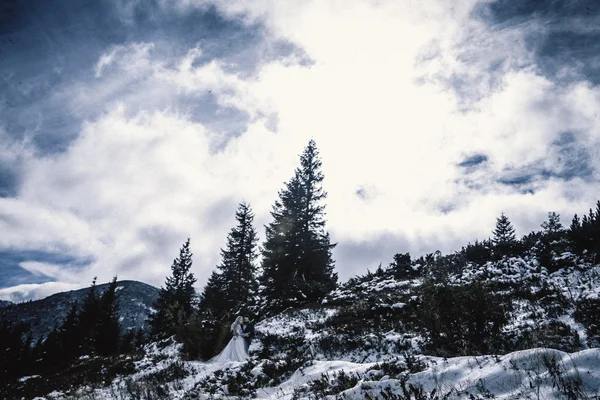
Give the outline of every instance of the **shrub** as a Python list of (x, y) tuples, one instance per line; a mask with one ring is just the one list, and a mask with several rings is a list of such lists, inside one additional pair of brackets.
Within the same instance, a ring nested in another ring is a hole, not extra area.
[(588, 347), (600, 347), (600, 299), (587, 298), (581, 300), (576, 303), (576, 308), (574, 314), (574, 319), (585, 327), (588, 338)]

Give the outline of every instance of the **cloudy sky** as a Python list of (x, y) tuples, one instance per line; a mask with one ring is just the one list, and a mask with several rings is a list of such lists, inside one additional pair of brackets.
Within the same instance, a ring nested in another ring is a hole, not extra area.
[(88, 285), (95, 275), (102, 284), (116, 274), (121, 279), (138, 279), (160, 287), (185, 238), (191, 237), (199, 290), (217, 263), (239, 201), (252, 204), (261, 238), (278, 191), (292, 175), (300, 153), (311, 138), (315, 139), (323, 158), (329, 233), (338, 245), (333, 254), (341, 281), (391, 261), (393, 253), (410, 252), (414, 257), (438, 250), (450, 253), (471, 240), (489, 238), (497, 216), (505, 211), (521, 236), (539, 227), (549, 211), (557, 211), (568, 226), (573, 214), (584, 212), (600, 198), (600, 11), (596, 1), (419, 0), (3, 0), (0, 7), (0, 299), (20, 301)]

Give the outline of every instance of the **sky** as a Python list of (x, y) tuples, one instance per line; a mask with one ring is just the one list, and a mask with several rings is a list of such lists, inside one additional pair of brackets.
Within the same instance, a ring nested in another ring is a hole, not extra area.
[(190, 236), (198, 291), (215, 268), (240, 201), (249, 202), (256, 214), (255, 224), (261, 239), (279, 190), (291, 178), (305, 146), (314, 138), (322, 156), (328, 232), (337, 246), (333, 253), (340, 281), (390, 263), (394, 254), (410, 252), (414, 258), (438, 250), (449, 253), (472, 241), (490, 238), (497, 217), (504, 211), (520, 236), (538, 229), (550, 211), (559, 213), (567, 226), (575, 213), (584, 214), (600, 197), (600, 5), (595, 1), (407, 0), (3, 0), (0, 9), (0, 300), (23, 301), (88, 286), (95, 276), (101, 284), (116, 276), (162, 286), (183, 243)]

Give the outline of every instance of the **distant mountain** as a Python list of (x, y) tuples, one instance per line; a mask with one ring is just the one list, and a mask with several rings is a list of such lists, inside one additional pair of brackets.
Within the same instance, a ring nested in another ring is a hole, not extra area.
[[(73, 302), (77, 301), (80, 306), (90, 288), (58, 293), (40, 300), (16, 304), (8, 302), (1, 302), (5, 305), (0, 310), (0, 318), (16, 322), (22, 322), (30, 324), (34, 341), (41, 337), (46, 337), (49, 332), (63, 321)], [(124, 330), (144, 327), (146, 317), (151, 310), (151, 306), (158, 296), (160, 290), (143, 282), (125, 280), (118, 282), (117, 297), (120, 307), (120, 322)], [(97, 285), (99, 294), (108, 288), (108, 284)]]
[(8, 301), (0, 300), (0, 308), (9, 306), (13, 304), (12, 302)]
[[(188, 400), (201, 398), (274, 399), (449, 399), (600, 399), (600, 337), (597, 323), (600, 319), (600, 266), (563, 251), (552, 258), (563, 266), (551, 274), (534, 256), (512, 257), (478, 263), (469, 262), (456, 254), (414, 260), (398, 257), (394, 265), (358, 276), (342, 284), (321, 303), (289, 310), (256, 320), (256, 336), (250, 347), (250, 357), (247, 362), (202, 362), (181, 357), (181, 345), (171, 339), (147, 344), (141, 352), (104, 359), (99, 357), (81, 358), (71, 367), (56, 375), (25, 375), (4, 392), (6, 398), (31, 398), (53, 392), (52, 398), (76, 399), (81, 398), (121, 399), (126, 398), (179, 398)], [(91, 386), (88, 381), (102, 379), (102, 384)], [(125, 379), (120, 371), (129, 371)]]

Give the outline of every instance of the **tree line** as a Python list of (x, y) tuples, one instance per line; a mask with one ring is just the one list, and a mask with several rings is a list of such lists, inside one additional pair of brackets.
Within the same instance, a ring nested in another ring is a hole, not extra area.
[(321, 170), (322, 163), (315, 142), (311, 140), (300, 156), (300, 162), (292, 177), (279, 192), (271, 212), (272, 221), (266, 227), (266, 240), (261, 249), (262, 259), (260, 266), (256, 263), (259, 253), (257, 232), (253, 224), (254, 214), (250, 205), (242, 201), (235, 214), (237, 225), (228, 232), (225, 249), (221, 249), (221, 262), (211, 274), (201, 294), (197, 297), (194, 291), (195, 278), (191, 270), (192, 263), (189, 238), (185, 243), (171, 266), (172, 273), (161, 290), (155, 306), (156, 312), (149, 317), (151, 335), (156, 338), (164, 338), (174, 335), (184, 346), (184, 353), (193, 358), (210, 358), (225, 344), (228, 333), (228, 327), (235, 316), (241, 314), (252, 318), (263, 317), (290, 307), (296, 307), (319, 302), (337, 286), (337, 279), (331, 252), (334, 247), (325, 228), (325, 206), (323, 202), (327, 195), (322, 186), (324, 176)]
[(105, 290), (100, 294), (94, 279), (81, 304), (76, 301), (71, 303), (69, 311), (61, 323), (52, 329), (46, 337), (41, 337), (34, 341), (28, 324), (11, 321), (0, 317), (0, 350), (4, 350), (0, 362), (0, 385), (9, 383), (22, 376), (52, 374), (66, 369), (78, 360), (95, 356), (108, 357), (131, 352), (141, 347), (146, 342), (146, 336), (142, 329), (124, 331), (119, 321), (119, 303), (116, 297), (117, 279), (115, 276)]
[(157, 340), (173, 336), (184, 345), (184, 353), (191, 358), (209, 358), (218, 351), (229, 333), (227, 328), (234, 316), (241, 313), (251, 317), (265, 316), (289, 307), (317, 303), (338, 285), (331, 252), (334, 247), (325, 228), (325, 208), (323, 201), (327, 195), (322, 186), (323, 176), (320, 157), (315, 142), (311, 140), (300, 157), (300, 165), (295, 170), (293, 176), (280, 191), (271, 213), (273, 220), (266, 228), (266, 239), (262, 251), (262, 265), (256, 265), (259, 253), (257, 231), (253, 225), (254, 214), (249, 204), (242, 201), (235, 214), (237, 224), (228, 234), (225, 248), (221, 250), (221, 262), (212, 273), (201, 294), (197, 294), (194, 288), (196, 279), (191, 271), (192, 259), (189, 238), (184, 244), (171, 266), (171, 274), (166, 280), (153, 307), (155, 311), (149, 316), (146, 330), (124, 332), (119, 322), (119, 306), (116, 296), (117, 280), (116, 276), (103, 293), (98, 293), (95, 278), (81, 305), (74, 302), (62, 323), (53, 329), (50, 334), (34, 343), (27, 325), (0, 319), (0, 349), (6, 350), (0, 362), (0, 384), (13, 381), (21, 376), (56, 372), (66, 368), (80, 359), (95, 356), (108, 357), (132, 352), (141, 347), (148, 339)]
[[(280, 191), (271, 211), (271, 222), (265, 227), (266, 239), (260, 250), (251, 205), (245, 202), (240, 203), (235, 214), (236, 224), (227, 235), (225, 247), (221, 251), (221, 259), (199, 295), (193, 287), (197, 281), (192, 272), (192, 256), (189, 239), (183, 244), (154, 306), (155, 311), (149, 316), (147, 333), (153, 341), (174, 336), (183, 346), (183, 353), (190, 358), (210, 359), (228, 340), (228, 327), (235, 315), (241, 314), (254, 318), (262, 318), (289, 308), (317, 304), (338, 285), (331, 251), (335, 246), (326, 230), (325, 212), (322, 164), (315, 142), (311, 140), (301, 155), (299, 165)], [(119, 305), (115, 298), (116, 277), (102, 294), (98, 293), (94, 280), (82, 305), (74, 304), (61, 325), (55, 328), (48, 337), (35, 343), (27, 333), (27, 326), (0, 320), (0, 344), (6, 355), (0, 363), (0, 371), (6, 379), (63, 368), (84, 355), (109, 356), (133, 351), (147, 340), (143, 331), (123, 332), (118, 320)], [(558, 256), (568, 251), (589, 262), (598, 263), (600, 259), (600, 200), (595, 208), (582, 217), (575, 215), (568, 229), (562, 225), (558, 214), (551, 212), (539, 232), (533, 232), (518, 239), (509, 217), (503, 213), (498, 218), (491, 238), (470, 243), (454, 254), (442, 257), (440, 252), (428, 254), (412, 261), (409, 253), (396, 254), (386, 272), (397, 278), (409, 278), (423, 274), (426, 265), (429, 274), (442, 275), (454, 269), (461, 269), (464, 262), (483, 263), (533, 252), (542, 266), (551, 272), (564, 267), (564, 262)], [(439, 297), (432, 291), (432, 301)], [(257, 261), (262, 254), (260, 266)], [(383, 273), (380, 267), (376, 273)]]

